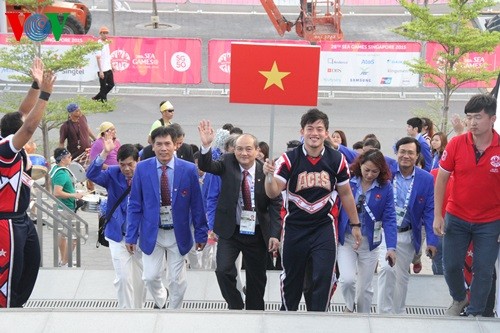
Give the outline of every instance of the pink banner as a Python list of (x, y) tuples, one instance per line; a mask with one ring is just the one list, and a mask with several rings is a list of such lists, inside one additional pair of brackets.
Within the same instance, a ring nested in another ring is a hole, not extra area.
[[(156, 3), (170, 3), (183, 4), (187, 2), (187, 0), (156, 0)], [(150, 3), (153, 1), (149, 0), (129, 0), (126, 2), (135, 3)]]
[[(484, 68), (491, 71), (499, 70), (500, 62), (500, 46), (498, 46), (493, 53), (470, 53), (464, 57), (465, 58), (454, 66), (463, 66), (471, 68)], [(436, 68), (439, 68), (440, 59), (439, 52), (443, 52), (443, 48), (438, 43), (428, 43), (426, 47), (426, 62), (432, 65)], [(491, 80), (489, 84), (485, 84), (484, 82), (479, 82), (475, 81), (459, 86), (462, 88), (483, 88), (495, 86), (496, 78)], [(435, 87), (432, 85), (424, 80), (424, 87)]]
[(230, 80), (231, 47), (231, 42), (246, 42), (261, 43), (284, 44), (309, 44), (309, 42), (302, 40), (210, 40), (208, 44), (208, 81), (215, 84), (229, 84)]
[(113, 37), (110, 46), (111, 56), (111, 60), (114, 71), (115, 81), (119, 83), (158, 83), (181, 84), (197, 84), (201, 83), (201, 39), (161, 38), (144, 38), (122, 37)]
[[(341, 0), (341, 4), (347, 6), (400, 6), (400, 4), (398, 0)], [(428, 5), (431, 6), (437, 4), (447, 4), (449, 0), (431, 0), (433, 1), (429, 1)], [(418, 1), (418, 0), (415, 2), (423, 4), (424, 1)]]
[(332, 41), (317, 42), (321, 47), (321, 51), (329, 51), (336, 52), (334, 51), (351, 52), (370, 52), (368, 53), (377, 52), (420, 52), (420, 43), (416, 42), (347, 42), (340, 41), (336, 42)]
[[(261, 3), (260, 0), (189, 0), (190, 3), (203, 4), (210, 4), (215, 5), (213, 4), (222, 5), (259, 5), (260, 7)], [(279, 4), (278, 1), (277, 4)]]
[[(400, 6), (399, 1), (397, 0), (340, 0), (341, 6)], [(188, 3), (205, 4), (232, 5), (251, 5), (249, 6), (261, 5), (260, 0), (189, 0)], [(274, 0), (275, 4), (279, 7), (283, 6), (295, 6), (298, 8), (300, 4), (300, 0)], [(427, 5), (431, 6), (435, 4), (444, 4), (448, 3), (448, 0), (433, 0)], [(156, 0), (159, 2), (172, 2), (172, 0)], [(142, 2), (147, 0), (132, 0), (131, 2)]]

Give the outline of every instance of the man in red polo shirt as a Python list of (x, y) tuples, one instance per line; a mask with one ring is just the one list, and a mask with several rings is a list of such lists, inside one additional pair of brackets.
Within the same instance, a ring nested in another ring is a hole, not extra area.
[[(500, 228), (500, 141), (499, 135), (493, 128), (496, 117), (496, 99), (487, 95), (474, 95), (466, 105), (465, 110), (468, 132), (453, 138), (446, 147), (440, 162), (440, 167), (435, 185), (435, 207), (441, 207), (447, 182), (453, 172), (455, 181), (446, 210), (446, 215), (444, 220), (439, 209), (435, 209), (434, 230), (437, 235), (444, 235), (443, 248), (444, 275), (453, 301), (445, 315), (458, 316), (467, 305), (466, 315), (482, 315), (492, 283), (494, 266), (498, 255)], [(474, 249), (473, 281), (470, 289), (470, 304), (466, 297), (463, 271), (465, 255), (470, 241), (473, 241)]]

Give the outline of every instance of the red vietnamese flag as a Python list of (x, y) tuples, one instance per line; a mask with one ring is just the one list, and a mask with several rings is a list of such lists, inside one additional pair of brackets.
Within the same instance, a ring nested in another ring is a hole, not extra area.
[(287, 45), (244, 43), (232, 43), (231, 50), (230, 95), (229, 102), (235, 103), (317, 106), (320, 46), (298, 45)]

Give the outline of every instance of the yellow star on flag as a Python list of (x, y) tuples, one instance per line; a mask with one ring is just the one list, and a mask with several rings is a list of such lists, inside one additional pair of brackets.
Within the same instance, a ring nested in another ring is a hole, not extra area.
[(260, 74), (267, 78), (266, 84), (265, 85), (264, 90), (273, 85), (275, 85), (281, 89), (282, 90), (284, 90), (282, 79), (290, 74), (290, 72), (280, 72), (276, 63), (276, 61), (274, 61), (272, 68), (270, 71), (259, 71)]

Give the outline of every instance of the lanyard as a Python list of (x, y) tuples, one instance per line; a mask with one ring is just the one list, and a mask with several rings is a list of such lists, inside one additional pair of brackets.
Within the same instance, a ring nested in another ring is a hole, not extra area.
[[(410, 196), (411, 196), (412, 189), (414, 182), (414, 176), (412, 176), (412, 180), (408, 190), (406, 196), (403, 208), (405, 214), (409, 203)], [(394, 202), (395, 206), (397, 206), (397, 187), (396, 180), (397, 182), (397, 177), (395, 177), (394, 180), (394, 192), (393, 190)]]
[(374, 224), (376, 221), (376, 219), (372, 212), (365, 201), (365, 203), (363, 204), (365, 211), (370, 217)]
[[(376, 221), (376, 219), (373, 214), (371, 210), (367, 204), (368, 199), (367, 201), (366, 199), (363, 204), (364, 210), (369, 216), (373, 222), (374, 224)], [(358, 190), (357, 193), (360, 193), (361, 196), (363, 194), (361, 188), (361, 184), (359, 188), (358, 186)], [(372, 190), (373, 186), (367, 191), (367, 192)], [(371, 194), (370, 197), (371, 199)]]

